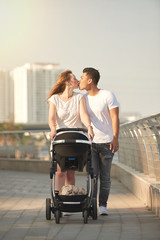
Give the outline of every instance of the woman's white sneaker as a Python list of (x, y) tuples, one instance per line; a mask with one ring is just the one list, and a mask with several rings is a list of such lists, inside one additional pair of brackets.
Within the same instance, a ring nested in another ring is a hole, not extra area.
[(73, 214), (70, 212), (63, 212), (63, 216), (71, 216)]
[(101, 206), (99, 208), (99, 215), (108, 215), (108, 210), (105, 208), (107, 207)]

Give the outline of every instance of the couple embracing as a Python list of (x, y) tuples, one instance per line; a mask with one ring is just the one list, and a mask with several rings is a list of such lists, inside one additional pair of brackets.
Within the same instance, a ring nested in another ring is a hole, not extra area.
[[(88, 136), (92, 141), (92, 166), (97, 179), (96, 184), (94, 187), (94, 193), (93, 197), (97, 197), (98, 184), (98, 175), (100, 178), (99, 205), (99, 215), (108, 215), (107, 204), (111, 185), (110, 174), (111, 166), (114, 153), (118, 150), (119, 146), (118, 144), (119, 124), (119, 108), (117, 100), (114, 94), (107, 90), (99, 89), (98, 84), (100, 77), (99, 71), (93, 68), (84, 68), (80, 81), (78, 81), (72, 71), (68, 70), (61, 73), (58, 78), (49, 95), (48, 101), (49, 103), (49, 126), (51, 130), (50, 135), (52, 141), (56, 135), (56, 129), (61, 128), (82, 128), (82, 121), (88, 130)], [(74, 171), (70, 170), (63, 173), (58, 165), (55, 181), (55, 189), (60, 190), (65, 185), (75, 185), (75, 178)], [(80, 90), (85, 90), (88, 92), (84, 95), (73, 91), (79, 87)]]

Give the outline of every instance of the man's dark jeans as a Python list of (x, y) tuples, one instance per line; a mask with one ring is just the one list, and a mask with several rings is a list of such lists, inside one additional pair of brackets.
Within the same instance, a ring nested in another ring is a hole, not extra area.
[(113, 156), (114, 155), (110, 149), (110, 143), (97, 143), (99, 144), (93, 143), (92, 146), (92, 165), (94, 172), (95, 177), (96, 175), (96, 179), (94, 188), (94, 192), (93, 197), (97, 197), (98, 183), (98, 176), (100, 176), (100, 182), (99, 201), (99, 206), (103, 206), (106, 207), (107, 205), (107, 201), (109, 196), (111, 183), (110, 177), (110, 173)]

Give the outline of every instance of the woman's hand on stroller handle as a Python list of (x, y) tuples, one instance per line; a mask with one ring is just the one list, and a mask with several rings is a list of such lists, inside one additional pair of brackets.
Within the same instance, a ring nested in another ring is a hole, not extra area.
[(93, 128), (90, 124), (88, 127), (88, 138), (91, 140), (93, 140), (94, 136)]
[(51, 139), (51, 140), (55, 140), (54, 139), (56, 135), (56, 129), (53, 128), (49, 134), (49, 135)]

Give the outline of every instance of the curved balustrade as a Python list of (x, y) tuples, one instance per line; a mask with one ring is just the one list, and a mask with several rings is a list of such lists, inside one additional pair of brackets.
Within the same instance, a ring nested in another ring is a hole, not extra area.
[(160, 181), (160, 114), (156, 114), (146, 118), (141, 119), (137, 121), (121, 125), (120, 129), (119, 142), (120, 147), (118, 152), (119, 158), (119, 162), (120, 162), (134, 169), (152, 177), (156, 179), (156, 181)]
[[(137, 121), (121, 125), (120, 130), (119, 139), (119, 143), (120, 147), (118, 152), (119, 158), (119, 162), (124, 164), (151, 177), (155, 178), (158, 181), (160, 181), (160, 113)], [(0, 158), (7, 159), (33, 159), (50, 160), (50, 140), (48, 134), (49, 130), (33, 130), (29, 131), (0, 131)]]
[(4, 158), (11, 159), (9, 158), (16, 159), (30, 159), (49, 160), (50, 158), (50, 140), (48, 136), (48, 130), (33, 130), (29, 131), (1, 131), (0, 134), (0, 158), (6, 159)]

